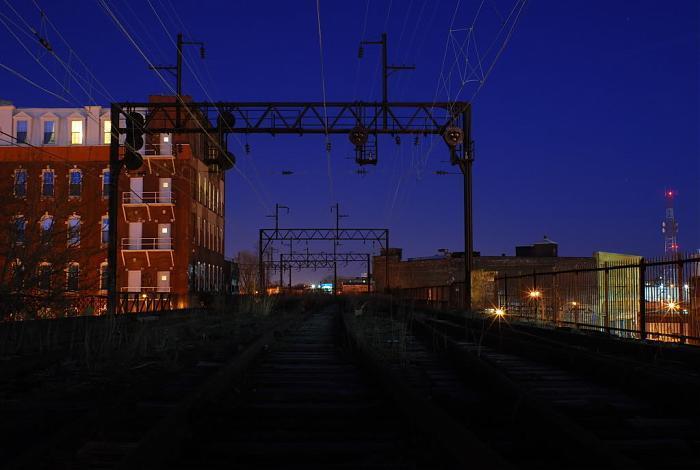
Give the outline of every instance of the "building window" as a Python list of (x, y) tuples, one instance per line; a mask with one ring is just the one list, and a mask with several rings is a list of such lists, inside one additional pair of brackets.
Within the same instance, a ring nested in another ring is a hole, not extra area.
[(66, 291), (77, 291), (79, 288), (79, 263), (73, 262), (68, 264), (66, 271), (66, 277), (67, 275), (66, 284)]
[(71, 144), (75, 145), (79, 145), (83, 143), (83, 124), (82, 120), (75, 120), (71, 122)]
[(69, 218), (67, 224), (67, 241), (68, 247), (75, 247), (79, 246), (80, 242), (80, 230), (81, 222), (79, 216), (74, 215)]
[(51, 264), (44, 262), (39, 265), (37, 275), (37, 286), (39, 289), (48, 290), (51, 288)]
[(109, 196), (110, 184), (110, 173), (109, 169), (104, 169), (102, 172), (102, 197), (104, 198), (108, 198)]
[(50, 243), (51, 238), (53, 231), (53, 223), (54, 221), (53, 216), (47, 215), (49, 214), (44, 214), (40, 220), (40, 238), (42, 244), (46, 244)]
[(105, 215), (101, 217), (101, 244), (105, 245), (109, 243), (109, 217)]
[(25, 198), (27, 194), (27, 177), (28, 177), (26, 169), (16, 169), (14, 175), (14, 196), (18, 198)]
[(71, 169), (69, 172), (69, 197), (81, 197), (82, 181), (82, 171), (78, 169)]
[(44, 122), (44, 131), (43, 144), (56, 144), (56, 121), (49, 120)]
[(111, 142), (111, 121), (107, 120), (103, 121), (103, 143), (106, 144), (110, 144)]
[(105, 291), (109, 290), (109, 275), (108, 262), (101, 262), (99, 270), (99, 289)]
[(55, 185), (54, 186), (55, 179), (55, 175), (54, 170), (50, 169), (46, 169), (42, 171), (42, 191), (41, 195), (44, 197), (53, 197), (54, 193)]
[(13, 240), (15, 245), (24, 245), (26, 238), (26, 218), (22, 215), (16, 215), (13, 221)]
[(27, 143), (28, 131), (28, 120), (18, 120), (16, 123), (16, 139), (17, 143)]

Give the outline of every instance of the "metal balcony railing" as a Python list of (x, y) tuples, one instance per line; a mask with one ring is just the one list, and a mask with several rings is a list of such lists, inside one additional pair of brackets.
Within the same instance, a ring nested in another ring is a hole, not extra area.
[(169, 286), (147, 287), (143, 286), (124, 286), (120, 288), (120, 292), (136, 294), (140, 293), (144, 294), (156, 292), (155, 293), (171, 293), (171, 287)]
[(174, 250), (173, 237), (159, 237), (157, 238), (122, 238), (121, 243), (121, 250), (142, 251)]
[(132, 191), (129, 191), (122, 193), (122, 204), (140, 205), (141, 204), (162, 204), (175, 205), (175, 199), (171, 193), (169, 194), (155, 191), (153, 192), (141, 192), (140, 194)]
[(160, 157), (173, 158), (173, 144), (146, 144), (140, 151), (141, 154), (147, 157)]

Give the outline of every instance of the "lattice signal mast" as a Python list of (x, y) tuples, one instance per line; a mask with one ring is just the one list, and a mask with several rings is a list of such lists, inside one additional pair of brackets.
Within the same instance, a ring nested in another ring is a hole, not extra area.
[(676, 221), (674, 213), (674, 200), (677, 195), (677, 191), (670, 189), (665, 190), (666, 208), (666, 212), (665, 219), (662, 223), (662, 233), (664, 234), (665, 242), (665, 253), (668, 254), (677, 253), (679, 249), (677, 238), (678, 230), (678, 224)]

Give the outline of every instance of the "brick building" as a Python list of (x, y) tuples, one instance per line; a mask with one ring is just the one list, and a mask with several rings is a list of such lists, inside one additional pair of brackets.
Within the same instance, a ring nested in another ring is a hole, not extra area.
[[(517, 247), (516, 256), (482, 256), (476, 252), (473, 260), (472, 283), (472, 304), (474, 308), (484, 308), (494, 304), (495, 296), (495, 276), (528, 274), (534, 271), (549, 271), (555, 268), (561, 270), (596, 266), (593, 257), (559, 257), (557, 244), (546, 238), (532, 245)], [(388, 260), (384, 253), (380, 256), (375, 256), (373, 260), (373, 277), (377, 293), (383, 291), (387, 285), (387, 271), (390, 289), (422, 288), (441, 286), (457, 286), (453, 289), (458, 292), (464, 280), (464, 252), (446, 253), (432, 257), (402, 259), (402, 249), (390, 247)]]
[[(0, 292), (8, 299), (31, 299), (36, 304), (23, 309), (46, 316), (101, 312), (106, 306), (108, 226), (109, 150), (111, 131), (109, 109), (98, 106), (79, 108), (17, 108), (8, 102), (0, 102), (0, 193), (4, 198), (0, 227)], [(144, 165), (137, 171), (123, 171), (119, 182), (118, 253), (117, 280), (122, 311), (137, 311), (194, 306), (215, 301), (224, 290), (224, 180), (222, 172), (212, 172), (203, 160), (203, 137), (176, 135), (147, 135), (143, 150)], [(6, 301), (4, 316), (17, 314), (21, 306)], [(153, 101), (172, 101), (172, 97), (151, 97)]]

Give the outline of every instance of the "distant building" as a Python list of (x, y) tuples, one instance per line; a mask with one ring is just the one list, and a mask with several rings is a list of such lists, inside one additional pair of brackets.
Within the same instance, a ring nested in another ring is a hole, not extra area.
[[(546, 238), (530, 246), (519, 246), (515, 256), (482, 256), (479, 252), (474, 252), (472, 279), (472, 303), (475, 308), (484, 308), (493, 305), (496, 296), (494, 279), (498, 276), (528, 274), (534, 271), (548, 271), (555, 268), (559, 270), (595, 266), (594, 257), (558, 257), (558, 247), (556, 243)], [(431, 257), (402, 260), (402, 249), (390, 247), (388, 259), (384, 256), (385, 252), (373, 259), (373, 277), (376, 289), (379, 293), (387, 287), (387, 272), (391, 289), (458, 285), (464, 282), (464, 252), (455, 252)], [(461, 287), (455, 287), (456, 292)]]
[[(82, 108), (17, 108), (8, 101), (0, 104), (0, 193), (3, 198), (0, 227), (0, 263), (3, 267), (0, 282), (12, 292), (26, 291), (39, 292), (53, 303), (38, 314), (47, 316), (82, 313), (98, 313), (105, 309), (108, 280), (107, 259), (108, 238), (109, 154), (111, 131), (109, 108), (90, 106)], [(201, 136), (146, 135), (143, 149), (144, 165), (136, 171), (123, 170), (119, 184), (118, 253), (117, 278), (121, 311), (138, 311), (193, 306), (209, 302), (211, 297), (224, 292), (224, 179), (221, 173), (209, 171), (202, 158), (206, 148)], [(173, 97), (151, 97), (153, 101), (173, 101)]]

